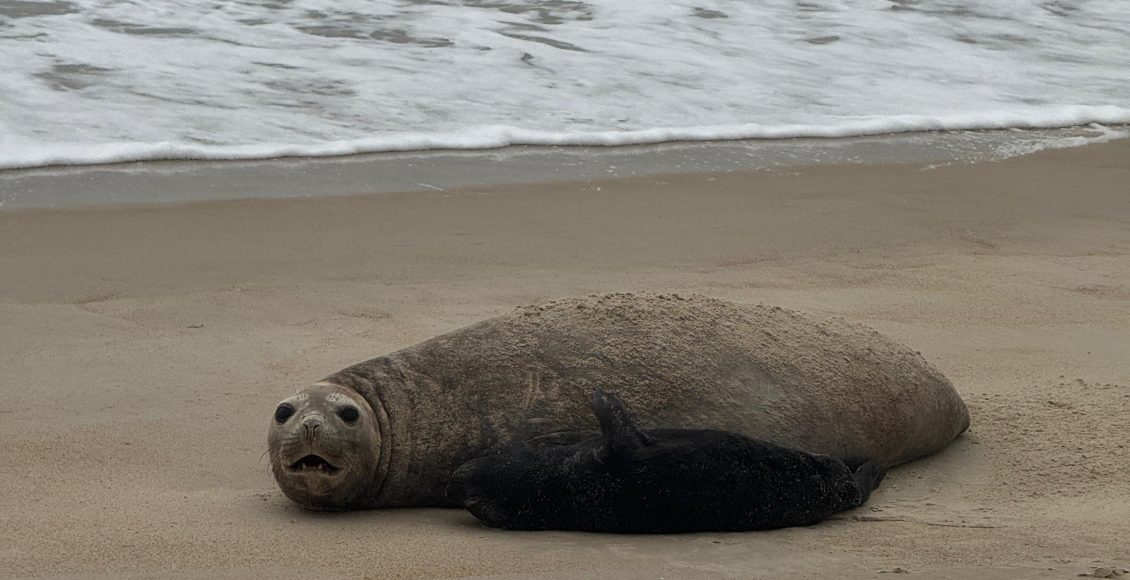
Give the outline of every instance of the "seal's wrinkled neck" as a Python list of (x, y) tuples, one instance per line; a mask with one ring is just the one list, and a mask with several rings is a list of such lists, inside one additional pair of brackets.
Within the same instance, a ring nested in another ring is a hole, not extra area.
[(403, 448), (409, 443), (407, 433), (395, 430), (393, 409), (406, 407), (405, 402), (399, 400), (403, 395), (404, 376), (388, 357), (379, 357), (344, 369), (320, 382), (355, 392), (368, 403), (374, 418), (379, 438), (379, 451), (375, 452), (376, 465), (366, 489), (352, 501), (351, 508), (377, 508), (389, 505), (386, 490), (393, 464), (396, 448)]

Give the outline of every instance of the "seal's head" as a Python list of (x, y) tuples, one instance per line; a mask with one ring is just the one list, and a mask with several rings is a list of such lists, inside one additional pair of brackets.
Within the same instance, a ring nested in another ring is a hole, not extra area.
[(525, 450), (481, 457), (465, 463), (454, 472), (446, 489), (447, 499), (462, 505), (481, 521), (491, 527), (523, 530), (572, 529), (576, 503), (583, 504), (592, 482), (596, 479), (583, 464), (587, 450), (580, 446), (555, 446), (537, 451)]
[(602, 436), (567, 445), (532, 447), (521, 445), (465, 462), (453, 472), (446, 489), (447, 499), (462, 505), (481, 521), (491, 527), (522, 530), (569, 529), (596, 529), (601, 518), (613, 517), (599, 509), (614, 503), (624, 480), (624, 471), (631, 472), (641, 465), (646, 469), (649, 458), (643, 450), (648, 440), (632, 422), (623, 403), (613, 395), (598, 390), (593, 394), (592, 404), (602, 431)]
[(268, 442), (272, 472), (279, 486), (289, 498), (306, 507), (316, 509), (346, 509), (364, 501), (362, 494), (372, 486), (376, 477), (382, 452), (380, 430), (376, 416), (370, 404), (355, 391), (327, 383), (318, 383), (282, 401), (276, 408), (271, 421)]

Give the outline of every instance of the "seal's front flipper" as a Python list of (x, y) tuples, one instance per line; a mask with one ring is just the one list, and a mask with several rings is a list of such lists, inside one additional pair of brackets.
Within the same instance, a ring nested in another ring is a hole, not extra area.
[(886, 467), (880, 463), (873, 461), (866, 461), (854, 471), (854, 477), (859, 488), (861, 496), (859, 506), (867, 502), (872, 491), (877, 488), (886, 475)]
[(646, 435), (641, 432), (632, 421), (630, 415), (623, 402), (613, 394), (598, 389), (592, 395), (592, 407), (600, 425), (603, 440), (602, 453), (614, 455), (648, 445), (649, 441)]

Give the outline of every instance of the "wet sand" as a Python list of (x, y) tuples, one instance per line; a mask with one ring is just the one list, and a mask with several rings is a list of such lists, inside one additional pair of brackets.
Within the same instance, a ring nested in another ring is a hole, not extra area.
[[(0, 439), (0, 575), (102, 577), (362, 577), (883, 578), (900, 568), (919, 578), (1071, 578), (1099, 567), (1130, 568), (1130, 192), (1130, 139), (991, 162), (930, 167), (920, 164), (793, 167), (779, 171), (737, 171), (514, 185), (334, 198), (286, 199), (0, 212)], [(973, 430), (941, 454), (895, 469), (867, 506), (814, 527), (757, 533), (648, 536), (507, 532), (485, 529), (460, 510), (422, 509), (325, 514), (302, 511), (277, 492), (263, 456), (267, 426), (277, 400), (337, 369), (526, 303), (568, 295), (621, 290), (675, 291), (831, 313), (872, 326), (920, 351), (951, 378), (971, 408)]]

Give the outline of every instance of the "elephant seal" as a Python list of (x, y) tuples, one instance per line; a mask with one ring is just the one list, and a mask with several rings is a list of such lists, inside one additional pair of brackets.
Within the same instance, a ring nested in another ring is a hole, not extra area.
[(487, 526), (515, 530), (564, 530), (625, 533), (660, 533), (761, 530), (814, 524), (839, 511), (863, 505), (886, 473), (882, 466), (870, 460), (853, 470), (838, 459), (786, 448), (725, 431), (686, 429), (638, 429), (621, 400), (598, 389), (592, 396), (592, 407), (601, 428), (601, 436), (572, 445), (525, 449), (482, 457), (463, 464), (455, 471), (446, 491), (449, 499), (460, 503)]
[[(870, 329), (837, 319), (770, 306), (737, 304), (699, 296), (612, 294), (559, 300), (518, 309), (337, 372), (282, 402), (271, 421), (269, 447), (272, 470), (283, 493), (298, 503), (315, 509), (353, 509), (400, 506), (451, 506), (444, 492), (453, 470), (466, 461), (515, 441), (570, 444), (595, 435), (597, 427), (584, 400), (597, 387), (619, 393), (632, 407), (640, 425), (716, 429), (840, 459), (851, 465), (871, 459), (887, 467), (937, 452), (969, 427), (967, 409), (949, 381), (921, 356)], [(336, 413), (346, 398), (363, 417), (351, 424)]]

